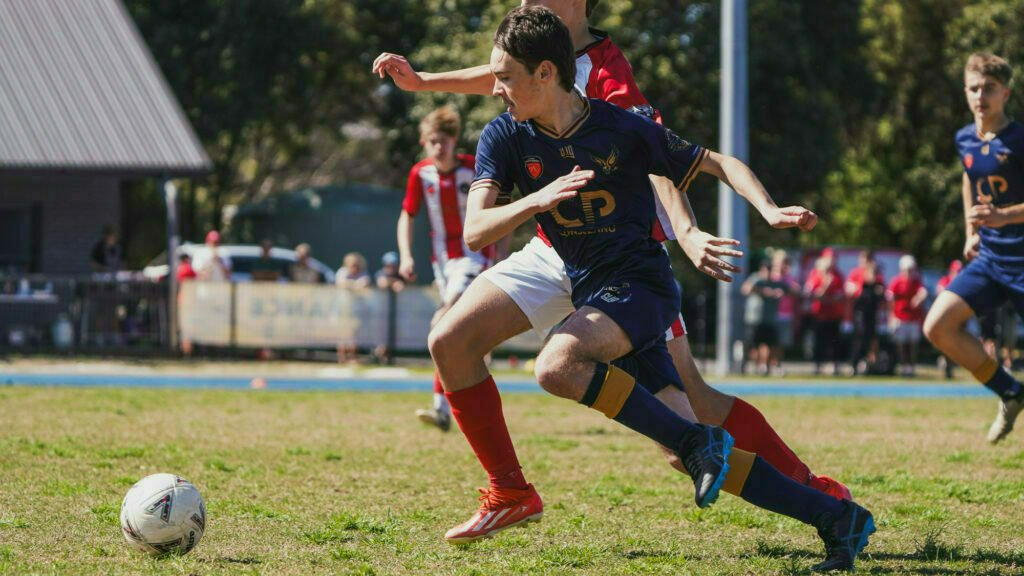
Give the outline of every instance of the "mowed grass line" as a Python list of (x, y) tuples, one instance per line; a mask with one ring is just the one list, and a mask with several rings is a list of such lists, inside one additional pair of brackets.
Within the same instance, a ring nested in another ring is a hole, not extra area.
[[(440, 538), (448, 527), (469, 518), (485, 476), (463, 437), (422, 427), (411, 414), (429, 401), (428, 395), (335, 392), (207, 391), (0, 387), (0, 573), (126, 574), (804, 574), (821, 557), (821, 546), (811, 527), (756, 509), (727, 494), (711, 510), (696, 509), (689, 480), (668, 467), (652, 443), (576, 404), (543, 395), (507, 395), (503, 408), (528, 478), (538, 487), (546, 505), (544, 521), (472, 546), (452, 548)], [(874, 511), (880, 528), (858, 566), (863, 573), (1018, 574), (1024, 572), (1024, 438), (1019, 430), (997, 448), (984, 444), (984, 433), (996, 403), (988, 400), (751, 398), (814, 471), (846, 481), (860, 502)], [(139, 478), (155, 472), (174, 472), (191, 480), (202, 491), (210, 513), (208, 532), (196, 550), (183, 558), (153, 559), (131, 552), (120, 534), (117, 509), (126, 490)]]

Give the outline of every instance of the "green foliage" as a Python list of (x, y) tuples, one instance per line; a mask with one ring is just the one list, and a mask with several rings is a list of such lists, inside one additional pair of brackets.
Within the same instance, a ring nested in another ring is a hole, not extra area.
[[(952, 141), (955, 130), (971, 121), (962, 93), (962, 66), (967, 54), (981, 50), (997, 52), (1019, 66), (1024, 62), (1024, 47), (1017, 23), (1024, 19), (1024, 1), (938, 0), (758, 0), (749, 6), (750, 164), (780, 204), (806, 204), (822, 216), (818, 230), (810, 234), (770, 230), (752, 213), (752, 245), (870, 244), (900, 247), (915, 251), (926, 264), (938, 264), (958, 255), (962, 244), (961, 171)], [(407, 170), (419, 157), (417, 123), (424, 114), (443, 103), (456, 107), (465, 119), (461, 149), (472, 153), (480, 129), (501, 110), (498, 101), (489, 97), (404, 92), (369, 73), (372, 61), (383, 50), (405, 55), (418, 71), (444, 71), (487, 63), (493, 29), (513, 3), (484, 0), (238, 0), (163, 1), (127, 0), (127, 5), (216, 166), (213, 178), (183, 189), (185, 239), (198, 239), (208, 225), (217, 225), (221, 206), (305, 184), (352, 180), (402, 187)], [(591, 25), (608, 31), (630, 61), (639, 87), (663, 115), (666, 124), (695, 142), (717, 147), (720, 61), (719, 1), (621, 0), (599, 4)], [(702, 228), (714, 232), (717, 222), (714, 179), (702, 176), (691, 186), (691, 199)], [(687, 290), (711, 286), (712, 280), (690, 273), (683, 275)], [(1015, 91), (1008, 107), (1011, 114), (1024, 104), (1024, 96)]]

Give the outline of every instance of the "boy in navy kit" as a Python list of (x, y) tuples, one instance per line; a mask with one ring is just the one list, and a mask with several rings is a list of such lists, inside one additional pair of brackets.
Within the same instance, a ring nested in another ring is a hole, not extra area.
[[(683, 191), (701, 170), (725, 180), (755, 177), (743, 164), (690, 143), (647, 118), (599, 100), (589, 100), (574, 89), (575, 63), (569, 29), (547, 8), (526, 6), (510, 11), (497, 30), (491, 60), (495, 94), (507, 104), (507, 111), (485, 127), (478, 144), (476, 177), (470, 192), (464, 236), (470, 249), (490, 244), (534, 216), (564, 262), (576, 311), (551, 337), (536, 361), (538, 384), (553, 394), (582, 403), (675, 451), (694, 480), (697, 504), (703, 508), (714, 501), (720, 488), (762, 507), (814, 525), (825, 542), (826, 558), (815, 570), (850, 570), (874, 527), (870, 512), (847, 500), (841, 501), (787, 478), (754, 453), (731, 449), (731, 437), (723, 429), (689, 423), (653, 396), (665, 387), (682, 387), (665, 346), (665, 329), (677, 318), (679, 297), (666, 253), (650, 233), (657, 214), (647, 174), (664, 176)], [(459, 544), (490, 535), (487, 528), (499, 524), (504, 528), (539, 518), (542, 503), (529, 484), (518, 502), (486, 502), (470, 520), (446, 533), (446, 539)], [(448, 394), (454, 413), (475, 450), (478, 436), (494, 433), (476, 421), (500, 419), (500, 401), (496, 410), (472, 388), (493, 389), (492, 379)], [(437, 361), (462, 344), (458, 332), (446, 329), (447, 315), (431, 333), (430, 348)], [(463, 299), (452, 308), (453, 319), (460, 308), (488, 305)], [(517, 187), (524, 197), (512, 202), (512, 188)], [(481, 460), (500, 460), (501, 454), (484, 454)], [(446, 363), (438, 361), (444, 382)]]
[[(573, 312), (569, 284), (562, 261), (538, 225), (538, 235), (508, 259), (481, 274), (495, 293), (504, 293), (504, 302), (494, 304), (494, 314), (506, 312), (502, 322), (494, 322), (493, 316), (480, 319), (480, 328), (472, 338), (478, 345), (450, 361), (463, 366), (480, 366), (484, 355), (496, 345), (532, 327), (541, 338), (546, 338), (552, 328)], [(681, 415), (725, 428), (734, 438), (738, 447), (759, 454), (789, 477), (840, 499), (853, 499), (847, 487), (831, 478), (815, 475), (784, 442), (757, 408), (737, 397), (727, 395), (709, 386), (700, 375), (687, 342), (685, 325), (681, 314), (666, 332), (667, 345), (676, 369), (687, 387), (686, 393), (669, 387), (657, 396)], [(646, 100), (637, 87), (628, 61), (606, 33), (588, 26), (588, 19), (599, 0), (523, 0), (523, 5), (543, 5), (551, 9), (569, 29), (576, 51), (575, 86), (585, 94), (646, 115), (660, 122), (660, 114)], [(676, 191), (668, 180), (652, 175), (651, 182), (656, 191), (658, 215), (651, 234), (659, 241), (676, 239), (696, 268), (720, 280), (732, 281), (726, 273), (740, 270), (720, 258), (743, 254), (733, 249), (739, 242), (712, 236), (698, 229), (686, 195)], [(373, 72), (391, 77), (400, 89), (414, 91), (442, 91), (489, 95), (494, 81), (488, 65), (444, 73), (417, 73), (403, 56), (383, 52), (374, 62)], [(773, 227), (809, 230), (815, 226), (816, 215), (801, 207), (778, 208), (760, 186), (733, 186), (736, 190), (756, 208)], [(445, 383), (451, 391), (480, 381), (474, 368)], [(685, 467), (671, 451), (662, 451), (672, 466), (685, 473)]]
[(971, 261), (937, 298), (925, 318), (924, 331), (929, 340), (948, 357), (972, 373), (975, 378), (999, 396), (1000, 402), (996, 418), (987, 435), (988, 442), (997, 443), (1011, 432), (1016, 418), (1024, 406), (1024, 386), (988, 356), (979, 340), (965, 330), (966, 323), (974, 316), (980, 317), (1010, 300), (1018, 311), (1024, 310), (1024, 127), (1006, 116), (1004, 107), (1009, 98), (1012, 69), (1004, 59), (986, 52), (970, 55), (965, 67), (965, 94), (975, 120), (956, 133), (956, 143), (964, 169), (962, 191), (966, 229), (964, 257)]

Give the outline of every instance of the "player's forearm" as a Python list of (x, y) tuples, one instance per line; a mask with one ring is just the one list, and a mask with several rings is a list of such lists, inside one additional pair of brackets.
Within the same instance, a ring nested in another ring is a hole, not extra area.
[(721, 163), (721, 173), (720, 180), (735, 191), (757, 210), (763, 217), (770, 208), (778, 208), (773, 200), (752, 170), (743, 162), (733, 157), (725, 157)]
[(1024, 203), (1023, 203), (999, 207), (997, 209), (1005, 219), (1007, 224), (1015, 224), (1024, 223)]
[(973, 204), (973, 196), (969, 179), (965, 171), (962, 178), (962, 201), (964, 210), (965, 224), (965, 235), (967, 239), (977, 233), (975, 226), (969, 220), (970, 209)]
[(422, 80), (419, 91), (428, 91), (469, 94), (484, 95), (492, 95), (494, 81), (488, 64), (471, 68), (437, 73), (419, 73)]
[(650, 179), (661, 203), (669, 217), (672, 227), (677, 236), (683, 236), (693, 230), (697, 229), (697, 222), (687, 195), (675, 187), (669, 178), (651, 174)]
[(412, 257), (412, 240), (414, 233), (414, 219), (404, 209), (399, 218), (397, 229), (397, 241), (400, 258), (404, 260)]
[(467, 247), (473, 251), (478, 251), (510, 234), (520, 225), (535, 215), (537, 211), (525, 197), (504, 206), (498, 206), (481, 209), (468, 208), (463, 233)]

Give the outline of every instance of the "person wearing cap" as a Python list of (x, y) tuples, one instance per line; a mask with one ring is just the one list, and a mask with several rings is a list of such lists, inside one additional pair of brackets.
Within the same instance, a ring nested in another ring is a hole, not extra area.
[(231, 280), (231, 264), (229, 260), (218, 253), (218, 249), (221, 239), (219, 232), (211, 229), (206, 236), (206, 250), (199, 253), (195, 259), (194, 266), (199, 266), (196, 270), (197, 278), (202, 281), (221, 282)]
[(289, 267), (289, 279), (295, 283), (318, 284), (324, 281), (322, 274), (310, 265), (309, 261), (311, 253), (311, 248), (309, 244), (303, 243), (294, 248), (298, 260)]
[(382, 268), (375, 273), (375, 283), (378, 288), (385, 290), (401, 291), (405, 287), (405, 283), (399, 271), (399, 263), (400, 259), (398, 253), (394, 251), (389, 251), (382, 256), (381, 264)]
[(846, 296), (843, 285), (843, 276), (836, 266), (833, 248), (824, 248), (804, 284), (804, 296), (811, 301), (811, 313), (815, 338), (814, 354), (815, 374), (820, 374), (824, 363), (829, 362), (833, 363), (833, 374), (839, 374), (838, 351), (841, 322), (845, 314), (845, 300)]
[(929, 295), (917, 272), (917, 266), (915, 258), (909, 254), (901, 257), (899, 261), (899, 274), (891, 280), (886, 289), (886, 298), (890, 305), (890, 328), (893, 341), (897, 347), (902, 376), (914, 376), (917, 346), (922, 334), (922, 322), (924, 318), (924, 303)]

